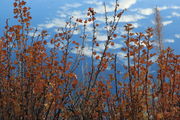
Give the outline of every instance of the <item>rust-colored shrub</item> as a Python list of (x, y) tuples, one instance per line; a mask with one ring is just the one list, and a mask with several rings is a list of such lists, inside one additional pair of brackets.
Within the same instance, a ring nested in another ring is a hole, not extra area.
[[(126, 24), (124, 27), (126, 35), (119, 35), (116, 33), (119, 21), (125, 11), (118, 12), (118, 7), (117, 0), (114, 12), (114, 17), (113, 21), (108, 21), (106, 9), (106, 5), (104, 5), (105, 11), (105, 26), (107, 34), (107, 38), (104, 44), (104, 49), (100, 52), (96, 51), (95, 47), (99, 47), (96, 31), (100, 25), (96, 21), (96, 13), (93, 8), (89, 8), (87, 15), (88, 18), (84, 20), (78, 18), (74, 24), (71, 18), (62, 29), (49, 40), (45, 40), (49, 33), (43, 29), (38, 36), (34, 36), (38, 30), (31, 28), (30, 22), (31, 18), (29, 8), (24, 0), (14, 0), (14, 18), (18, 20), (18, 25), (9, 26), (7, 19), (3, 35), (0, 39), (0, 120), (40, 120), (77, 119), (87, 119), (134, 120), (142, 119), (155, 120), (164, 120), (179, 119), (180, 102), (179, 98), (180, 72), (180, 55), (175, 55), (172, 49), (168, 48), (161, 51), (158, 56), (154, 52), (154, 46), (152, 41), (153, 29), (149, 28), (144, 32), (132, 33), (133, 28), (132, 24)], [(92, 43), (90, 61), (88, 68), (79, 75), (78, 71), (80, 71), (79, 67), (86, 67), (84, 64), (86, 59), (84, 54), (85, 42), (87, 36), (86, 31), (86, 26), (90, 21), (93, 27), (92, 34)], [(127, 64), (119, 71), (118, 57), (116, 53), (111, 53), (108, 48), (115, 45), (114, 39), (123, 39), (125, 45), (121, 50), (126, 54)], [(79, 22), (84, 27), (80, 38), (83, 42), (78, 42), (72, 38), (74, 33), (77, 29)], [(157, 66), (156, 74), (151, 71), (152, 64)], [(31, 38), (29, 35), (30, 31), (35, 33)], [(78, 51), (75, 55), (71, 54), (72, 50)], [(47, 47), (51, 44), (51, 48)], [(157, 60), (153, 59), (157, 56)]]

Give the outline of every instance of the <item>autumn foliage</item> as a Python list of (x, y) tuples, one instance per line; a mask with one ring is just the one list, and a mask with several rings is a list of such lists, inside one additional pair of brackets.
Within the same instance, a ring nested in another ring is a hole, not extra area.
[[(112, 21), (108, 21), (108, 16), (106, 10), (106, 5), (104, 5), (105, 13), (105, 26), (107, 38), (104, 44), (104, 48), (100, 53), (96, 49), (100, 44), (97, 38), (97, 30), (100, 26), (96, 21), (96, 11), (92, 8), (88, 8), (87, 18), (83, 20), (78, 18), (73, 23), (72, 18), (67, 22), (64, 28), (60, 28), (56, 34), (51, 38), (47, 38), (49, 32), (44, 30), (37, 35), (38, 30), (31, 27), (31, 19), (29, 8), (24, 0), (14, 0), (14, 18), (19, 22), (15, 25), (10, 26), (7, 19), (3, 34), (0, 38), (0, 120), (62, 120), (66, 119), (71, 120), (91, 120), (89, 119), (105, 120), (176, 120), (180, 119), (180, 78), (180, 55), (174, 54), (173, 48), (163, 48), (158, 54), (154, 48), (153, 35), (153, 28), (149, 28), (144, 32), (133, 32), (133, 24), (126, 24), (124, 27), (126, 34), (124, 35), (117, 34), (118, 23), (125, 10), (118, 11), (119, 6), (116, 0), (116, 4)], [(120, 50), (125, 53), (124, 57), (126, 60), (123, 66), (118, 63), (122, 62), (116, 53), (110, 52), (109, 48), (115, 45), (114, 39), (124, 40), (124, 46)], [(88, 36), (86, 31), (88, 23), (92, 25), (91, 48), (91, 56), (87, 58), (85, 54), (86, 40)], [(72, 38), (75, 32), (81, 23), (82, 30), (78, 40)], [(76, 54), (72, 54), (72, 51), (76, 51)], [(85, 63), (88, 58), (88, 65)], [(84, 70), (81, 70), (82, 66)]]

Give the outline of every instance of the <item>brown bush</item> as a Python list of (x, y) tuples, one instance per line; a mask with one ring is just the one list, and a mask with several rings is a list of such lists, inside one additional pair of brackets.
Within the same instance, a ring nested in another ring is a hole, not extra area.
[[(31, 18), (29, 8), (24, 0), (15, 0), (14, 5), (14, 18), (18, 20), (18, 25), (9, 26), (7, 19), (4, 30), (4, 34), (0, 39), (0, 115), (0, 120), (34, 120), (38, 119), (42, 120), (75, 119), (93, 119), (130, 120), (147, 119), (168, 120), (180, 118), (179, 108), (180, 104), (179, 100), (180, 56), (174, 54), (172, 48), (163, 49), (157, 56), (154, 52), (154, 47), (152, 39), (153, 33), (153, 28), (148, 28), (144, 33), (140, 32), (136, 33), (132, 32), (133, 28), (131, 23), (124, 26), (127, 35), (121, 35), (126, 45), (121, 49), (126, 53), (127, 65), (124, 65), (124, 69), (119, 70), (120, 65), (118, 63), (117, 54), (109, 52), (109, 46), (115, 46), (113, 40), (119, 36), (116, 31), (120, 19), (124, 12), (124, 10), (118, 13), (118, 6), (117, 1), (114, 12), (114, 20), (108, 23), (106, 8), (105, 4), (105, 28), (107, 28), (107, 39), (104, 43), (105, 47), (103, 51), (98, 53), (95, 48), (99, 46), (96, 35), (96, 31), (99, 26), (96, 21), (96, 13), (93, 8), (88, 8), (88, 18), (84, 20), (78, 18), (75, 23), (69, 21), (54, 37), (47, 41), (46, 38), (48, 32), (44, 30), (38, 36), (34, 36), (37, 31), (32, 29), (30, 23)], [(92, 54), (90, 58), (89, 69), (78, 75), (77, 72), (80, 66), (84, 65), (85, 57), (84, 52), (86, 36), (86, 24), (92, 22), (93, 29), (92, 34)], [(84, 24), (83, 34), (78, 38), (83, 41), (80, 43), (72, 39), (73, 34), (77, 29), (79, 23)], [(153, 64), (157, 66), (156, 74), (152, 73), (152, 69), (150, 69)], [(78, 54), (72, 55), (71, 53), (72, 50), (76, 50)], [(31, 38), (28, 34), (34, 30), (34, 34)], [(48, 48), (49, 43), (53, 48)], [(157, 60), (151, 60), (158, 56)], [(107, 72), (109, 75), (103, 75)], [(61, 54), (58, 53), (61, 49)], [(110, 70), (106, 68), (111, 68)], [(120, 73), (125, 71), (125, 73)]]

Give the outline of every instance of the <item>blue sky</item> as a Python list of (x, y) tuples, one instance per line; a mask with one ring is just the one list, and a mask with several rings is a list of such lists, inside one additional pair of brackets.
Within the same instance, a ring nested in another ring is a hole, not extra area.
[[(119, 0), (120, 7), (119, 11), (124, 8), (127, 8), (127, 10), (120, 21), (119, 25), (118, 34), (124, 34), (122, 26), (126, 24), (126, 23), (130, 23), (134, 24), (135, 31), (144, 31), (148, 27), (154, 27), (153, 21), (154, 17), (153, 10), (157, 5), (160, 10), (164, 27), (163, 30), (163, 35), (165, 46), (171, 46), (175, 51), (178, 55), (180, 52), (180, 0)], [(100, 24), (104, 22), (104, 15), (103, 2), (105, 2), (107, 6), (107, 11), (111, 14), (114, 9), (113, 4), (114, 6), (115, 0), (28, 0), (28, 4), (31, 8), (31, 14), (33, 18), (32, 23), (32, 27), (36, 27), (40, 30), (45, 29), (51, 32), (51, 33), (55, 33), (57, 28), (62, 27), (69, 16), (74, 16), (74, 18), (84, 18), (86, 14), (89, 7), (92, 7), (97, 13), (97, 22)], [(5, 26), (5, 18), (10, 18), (10, 22), (14, 25), (14, 21), (12, 20), (13, 14), (12, 10), (13, 10), (12, 6), (13, 0), (0, 0), (0, 27)], [(101, 29), (99, 29), (98, 34), (99, 35), (98, 40), (102, 43), (97, 51), (103, 49), (103, 41), (106, 37)], [(120, 49), (123, 45), (123, 41), (119, 41), (115, 47), (109, 49), (115, 50)], [(91, 52), (89, 50), (88, 42), (87, 41), (86, 52), (88, 56)], [(90, 32), (92, 28), (89, 25), (88, 29)], [(119, 52), (120, 57), (124, 55), (123, 53)], [(76, 32), (77, 36), (80, 33)]]

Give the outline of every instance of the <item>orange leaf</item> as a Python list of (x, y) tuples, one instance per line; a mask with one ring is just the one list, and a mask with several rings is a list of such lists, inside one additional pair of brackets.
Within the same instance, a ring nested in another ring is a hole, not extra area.
[(79, 47), (80, 44), (76, 42), (76, 46), (77, 44)]
[(126, 35), (121, 35), (122, 38), (126, 38)]
[(72, 87), (75, 88), (78, 83), (78, 80), (76, 79), (72, 81)]
[(72, 41), (73, 44), (76, 44), (76, 41)]
[(82, 23), (82, 19), (79, 19), (78, 22)]
[(114, 46), (114, 42), (111, 42), (111, 46)]
[(158, 113), (157, 115), (157, 119), (162, 119), (163, 118), (163, 114), (162, 113)]
[(99, 59), (100, 57), (101, 56), (96, 56), (96, 59)]
[(125, 52), (126, 50), (127, 52), (127, 48), (121, 48), (121, 50)]
[(59, 36), (63, 36), (63, 33), (59, 33)]
[(113, 34), (113, 37), (116, 38), (117, 36), (117, 34)]
[(14, 5), (15, 8), (17, 5), (17, 3), (15, 1), (13, 5)]
[(47, 41), (45, 40), (43, 42), (45, 46), (47, 43)]
[(105, 93), (107, 97), (110, 97), (110, 91), (106, 91), (106, 93)]
[(96, 55), (96, 52), (93, 52), (93, 55)]
[(87, 20), (85, 20), (84, 23), (87, 23)]
[(19, 4), (24, 5), (27, 3), (24, 1), (23, 1)]

